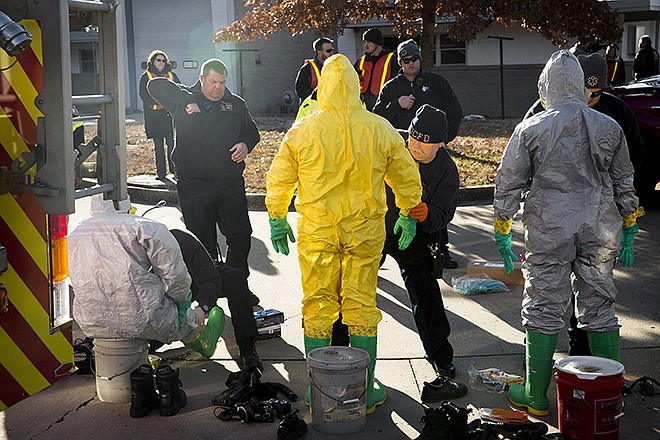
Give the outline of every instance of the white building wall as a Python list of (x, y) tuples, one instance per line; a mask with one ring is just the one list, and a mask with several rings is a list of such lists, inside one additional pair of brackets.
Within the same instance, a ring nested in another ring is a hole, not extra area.
[[(184, 84), (192, 84), (199, 78), (199, 68), (204, 61), (216, 55), (215, 45), (212, 41), (213, 33), (217, 27), (212, 18), (212, 3), (228, 3), (224, 0), (187, 0), (183, 2), (176, 0), (132, 0), (135, 50), (135, 58), (136, 70), (138, 78), (144, 70), (140, 64), (145, 61), (152, 50), (158, 49), (167, 53), (169, 58), (177, 62), (177, 67), (174, 71)], [(182, 63), (187, 60), (197, 61), (198, 67), (190, 69), (184, 69)]]
[(336, 41), (335, 45), (339, 53), (345, 55), (351, 62), (355, 62), (363, 53), (363, 48), (361, 42), (361, 38), (358, 39), (355, 32), (351, 29), (345, 29), (344, 33), (339, 36)]
[(501, 24), (495, 23), (484, 32), (478, 35), (476, 39), (467, 45), (467, 66), (499, 65), (500, 61), (499, 48), (499, 39), (488, 38), (488, 36), (497, 36), (513, 38), (513, 40), (503, 40), (503, 59), (505, 65), (527, 64), (545, 64), (553, 52), (557, 50), (557, 47), (537, 33), (528, 31), (518, 26), (507, 28)]

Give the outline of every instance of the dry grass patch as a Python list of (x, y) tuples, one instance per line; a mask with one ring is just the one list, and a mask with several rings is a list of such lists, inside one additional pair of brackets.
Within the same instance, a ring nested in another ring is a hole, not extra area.
[[(487, 119), (476, 121), (464, 121), (456, 139), (448, 145), (448, 150), (456, 162), (460, 172), (461, 186), (488, 185), (493, 184), (497, 167), (510, 135), (519, 119)], [(285, 134), (293, 122), (293, 117), (255, 117), (261, 135), (261, 141), (247, 158), (245, 176), (247, 193), (265, 193), (265, 176)], [(145, 137), (143, 122), (129, 122), (126, 127), (127, 137), (127, 165), (128, 175), (155, 174), (155, 164), (153, 152), (153, 143)], [(86, 138), (89, 139), (95, 131), (95, 127), (86, 125)]]

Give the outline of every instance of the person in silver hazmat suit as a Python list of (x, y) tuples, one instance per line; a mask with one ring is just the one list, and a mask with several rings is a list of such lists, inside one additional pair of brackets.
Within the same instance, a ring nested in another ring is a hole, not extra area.
[[(641, 214), (633, 185), (633, 171), (623, 131), (613, 119), (587, 106), (583, 71), (576, 57), (567, 50), (554, 52), (540, 75), (538, 88), (545, 110), (518, 124), (505, 150), (496, 178), (494, 202), (495, 237), (507, 271), (511, 271), (516, 258), (511, 249), (511, 224), (524, 196), (523, 222), (526, 248), (523, 272), (526, 280), (522, 304), (522, 322), (526, 332), (526, 381), (524, 385), (512, 385), (509, 391), (509, 401), (535, 415), (547, 415), (549, 403), (546, 394), (550, 382), (557, 336), (564, 326), (563, 318), (574, 294), (579, 327), (587, 331), (593, 355), (619, 360), (619, 325), (614, 306), (617, 291), (613, 282), (613, 269), (618, 256), (624, 267), (632, 265), (634, 236), (638, 229), (635, 219)], [(619, 256), (619, 242), (623, 249)]]

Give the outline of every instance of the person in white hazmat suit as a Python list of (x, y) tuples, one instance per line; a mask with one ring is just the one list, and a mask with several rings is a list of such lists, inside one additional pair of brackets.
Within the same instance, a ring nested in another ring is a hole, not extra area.
[(166, 226), (156, 221), (129, 214), (130, 200), (122, 200), (116, 210), (113, 200), (103, 200), (103, 194), (96, 194), (91, 199), (91, 217), (81, 222), (68, 236), (69, 272), (74, 291), (73, 317), (86, 335), (95, 338), (142, 339), (169, 342), (180, 340), (209, 359), (224, 328), (225, 318), (222, 309), (215, 307), (209, 312), (208, 321), (204, 326), (205, 313), (200, 308), (190, 309), (190, 279), (178, 243)]
[[(333, 324), (341, 313), (350, 334), (350, 344), (369, 353), (367, 400), (367, 414), (386, 399), (385, 389), (374, 377), (376, 354), (377, 327), (382, 315), (375, 303), (378, 268), (385, 237), (384, 217), (386, 210), (385, 181), (393, 189), (401, 214), (395, 226), (395, 233), (402, 230), (398, 246), (406, 249), (416, 232), (416, 220), (407, 215), (421, 200), (422, 187), (419, 172), (401, 137), (387, 120), (366, 110), (359, 99), (360, 89), (358, 75), (345, 55), (334, 55), (325, 62), (318, 86), (318, 111), (299, 121), (288, 131), (267, 175), (266, 204), (270, 218), (271, 240), (276, 251), (288, 255), (288, 239), (295, 241), (292, 230), (286, 219), (288, 207), (297, 187), (296, 211), (300, 214), (298, 225), (298, 250), (302, 279), (305, 352), (330, 345)], [(306, 400), (309, 405), (309, 388)]]
[[(523, 221), (526, 248), (523, 272), (526, 280), (522, 304), (522, 321), (526, 331), (526, 381), (524, 385), (512, 385), (508, 392), (509, 401), (535, 415), (547, 415), (549, 404), (546, 394), (550, 382), (557, 336), (564, 326), (563, 318), (574, 294), (579, 327), (587, 331), (592, 355), (619, 360), (619, 325), (614, 306), (617, 291), (613, 282), (613, 269), (618, 255), (623, 266), (631, 266), (633, 259), (632, 243), (637, 230), (638, 202), (633, 185), (633, 171), (623, 131), (613, 119), (587, 106), (584, 76), (577, 58), (567, 50), (553, 53), (539, 77), (538, 88), (545, 110), (518, 124), (505, 150), (496, 178), (494, 202), (495, 222), (495, 237), (507, 271), (511, 271), (516, 258), (511, 249), (511, 224), (524, 195)], [(623, 250), (619, 256), (619, 241)]]

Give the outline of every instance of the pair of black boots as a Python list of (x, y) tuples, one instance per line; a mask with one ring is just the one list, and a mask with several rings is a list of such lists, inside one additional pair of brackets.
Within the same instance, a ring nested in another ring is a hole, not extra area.
[(160, 366), (155, 372), (155, 377), (156, 385), (158, 392), (154, 386), (154, 371), (150, 364), (142, 364), (130, 374), (131, 386), (131, 398), (130, 417), (139, 418), (147, 416), (150, 412), (158, 408), (160, 416), (172, 416), (178, 413), (180, 409), (186, 406), (187, 402), (187, 398), (185, 393), (181, 388), (182, 385), (179, 379), (179, 369), (174, 370), (168, 365)]

